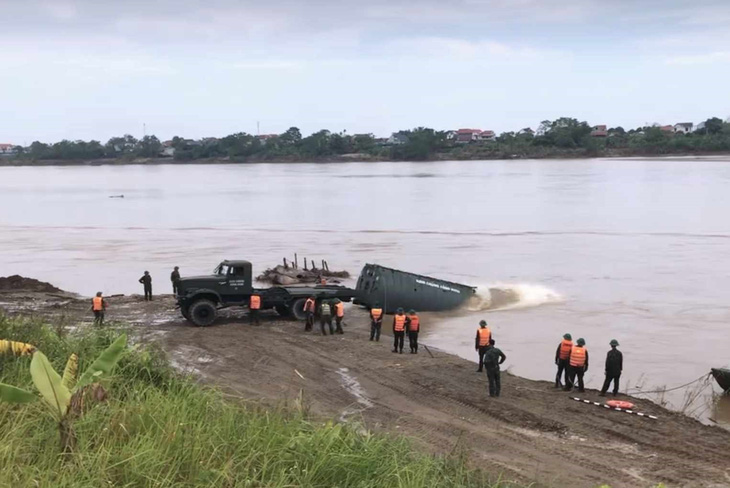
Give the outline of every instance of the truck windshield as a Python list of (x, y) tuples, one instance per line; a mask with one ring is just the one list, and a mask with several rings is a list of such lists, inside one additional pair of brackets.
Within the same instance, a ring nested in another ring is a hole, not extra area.
[(227, 275), (229, 267), (226, 265), (221, 264), (215, 269), (214, 274), (219, 275)]

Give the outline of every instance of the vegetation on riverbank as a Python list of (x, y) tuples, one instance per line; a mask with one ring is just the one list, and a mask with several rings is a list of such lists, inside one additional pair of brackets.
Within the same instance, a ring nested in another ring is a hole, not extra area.
[(169, 162), (184, 162), (206, 160), (228, 160), (234, 162), (279, 161), (340, 161), (361, 160), (370, 161), (393, 160), (456, 160), (622, 156), (644, 156), (682, 154), (705, 154), (730, 152), (730, 123), (714, 118), (706, 120), (699, 129), (689, 133), (675, 132), (668, 127), (650, 126), (628, 130), (618, 127), (597, 131), (586, 122), (564, 117), (553, 121), (543, 121), (537, 131), (505, 132), (498, 136), (461, 144), (453, 134), (424, 127), (397, 132), (388, 140), (377, 139), (371, 134), (350, 135), (323, 130), (304, 137), (298, 128), (293, 127), (281, 134), (262, 137), (244, 133), (233, 134), (222, 138), (208, 138), (197, 141), (174, 137), (166, 148), (156, 136), (146, 136), (139, 141), (130, 135), (112, 138), (105, 145), (98, 141), (63, 141), (52, 144), (34, 142), (27, 148), (15, 147), (16, 156), (5, 159), (11, 164), (41, 164), (45, 161), (58, 162), (88, 160), (109, 164), (128, 162), (142, 158), (158, 158), (167, 151)]
[[(56, 425), (38, 402), (24, 405), (0, 404), (0, 486), (174, 486), (178, 487), (239, 486), (264, 487), (323, 486), (394, 487), (398, 486), (503, 487), (509, 484), (488, 481), (486, 474), (467, 468), (464, 456), (455, 454), (447, 458), (437, 458), (416, 452), (406, 440), (359, 432), (355, 426), (319, 422), (310, 418), (300, 401), (294, 408), (271, 410), (226, 397), (223, 393), (203, 387), (178, 375), (169, 367), (160, 351), (150, 347), (134, 347), (122, 358), (108, 387), (108, 401), (88, 410), (76, 425), (78, 443), (73, 454), (62, 455), (59, 451)], [(0, 338), (32, 343), (46, 354), (56, 369), (62, 369), (67, 357), (74, 352), (81, 358), (81, 370), (117, 337), (119, 331), (95, 329), (69, 335), (62, 327), (52, 328), (33, 320), (0, 316)], [(0, 360), (0, 381), (32, 390), (28, 368), (29, 358), (1, 355)]]

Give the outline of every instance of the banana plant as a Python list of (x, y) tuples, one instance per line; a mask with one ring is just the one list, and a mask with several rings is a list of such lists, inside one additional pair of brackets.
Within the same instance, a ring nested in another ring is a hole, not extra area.
[[(75, 449), (76, 437), (73, 427), (73, 421), (83, 413), (88, 399), (103, 401), (106, 397), (106, 391), (98, 381), (108, 376), (121, 357), (126, 347), (127, 338), (124, 333), (114, 341), (86, 370), (77, 380), (78, 366), (78, 358), (75, 353), (69, 357), (62, 377), (55, 371), (47, 357), (41, 352), (28, 344), (23, 345), (32, 347), (32, 356), (30, 371), (33, 382), (50, 413), (58, 423), (62, 451), (67, 454)], [(12, 386), (0, 383), (0, 400), (12, 403), (27, 403), (37, 400), (39, 396), (29, 391)], [(9, 348), (17, 355), (28, 355), (30, 349), (15, 345), (15, 349)], [(2, 343), (11, 341), (0, 341), (0, 348)], [(14, 352), (23, 350), (23, 354)]]
[(0, 354), (11, 354), (17, 356), (28, 356), (33, 354), (36, 349), (33, 345), (26, 343), (14, 341), (6, 340), (0, 340)]

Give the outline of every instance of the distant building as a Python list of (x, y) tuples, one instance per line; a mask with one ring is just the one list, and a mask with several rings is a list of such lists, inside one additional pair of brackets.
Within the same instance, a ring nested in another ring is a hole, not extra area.
[(456, 141), (457, 131), (453, 130), (449, 130), (445, 132), (445, 136), (447, 141)]
[(278, 137), (278, 135), (276, 134), (263, 134), (261, 135), (257, 135), (256, 138), (257, 139), (264, 145), (270, 140)]
[(492, 130), (484, 130), (486, 131), (482, 131), (479, 135), (479, 139), (483, 141), (493, 141), (496, 139), (496, 135), (494, 131)]
[(662, 132), (667, 133), (674, 133), (674, 126), (670, 125), (664, 125), (659, 127)]
[(679, 123), (674, 125), (673, 129), (675, 133), (680, 133), (687, 134), (692, 132), (694, 123), (688, 122), (690, 123)]
[(397, 133), (393, 133), (389, 139), (387, 140), (387, 144), (390, 145), (401, 145), (405, 144), (409, 142), (409, 139), (407, 135), (403, 133), (399, 132)]
[(172, 140), (170, 140), (162, 142), (162, 148), (160, 151), (160, 156), (165, 157), (173, 157), (175, 153), (175, 147), (174, 149)]
[(0, 155), (12, 155), (16, 154), (15, 147), (15, 145), (11, 144), (4, 143), (0, 143)]
[(591, 133), (589, 134), (593, 137), (607, 137), (608, 135), (607, 125), (598, 125), (593, 127)]
[(384, 146), (388, 145), (388, 142), (389, 138), (376, 138), (375, 140), (375, 144), (379, 146)]
[(473, 142), (480, 140), (482, 131), (478, 129), (459, 129), (456, 133), (456, 137), (455, 142), (461, 144), (465, 144)]

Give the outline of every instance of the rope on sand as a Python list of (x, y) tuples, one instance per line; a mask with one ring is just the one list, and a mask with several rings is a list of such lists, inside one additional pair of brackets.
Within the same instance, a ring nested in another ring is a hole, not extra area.
[(651, 419), (658, 420), (658, 417), (651, 415), (639, 412), (635, 412), (631, 410), (617, 407), (613, 407), (609, 405), (598, 402), (594, 402), (589, 400), (583, 399), (576, 397), (570, 397), (576, 401), (587, 404), (592, 404), (596, 406), (601, 406), (607, 409), (621, 412), (625, 412), (631, 414)]

